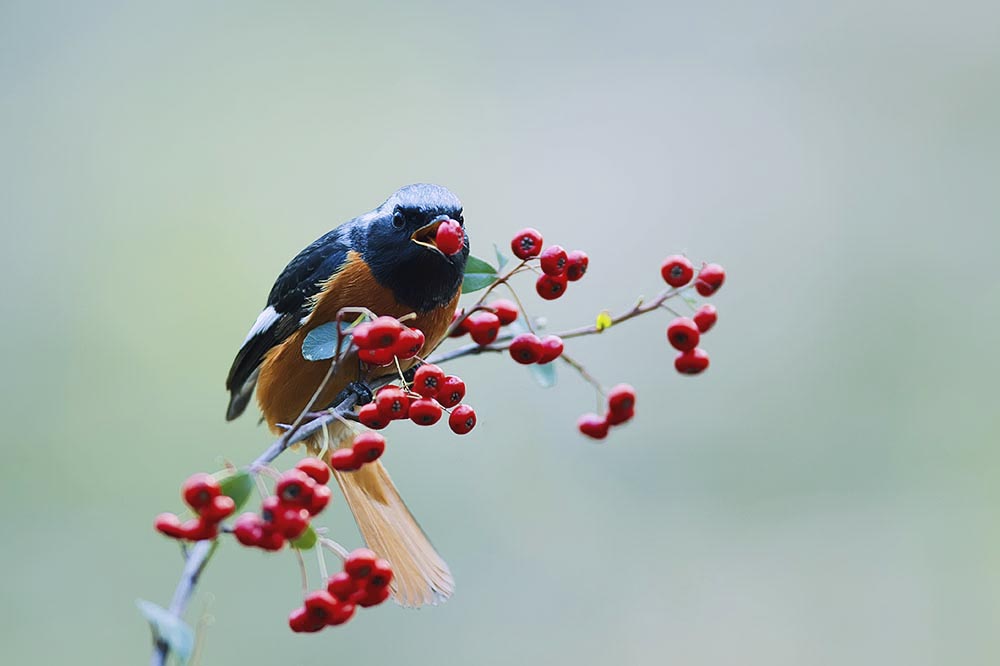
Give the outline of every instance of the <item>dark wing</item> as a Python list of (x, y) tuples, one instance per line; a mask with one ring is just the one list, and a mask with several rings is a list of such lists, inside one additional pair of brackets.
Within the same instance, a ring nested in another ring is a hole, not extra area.
[(258, 369), (268, 351), (283, 341), (298, 329), (311, 311), (313, 297), (320, 291), (321, 284), (337, 272), (346, 261), (350, 245), (349, 229), (345, 224), (320, 238), (297, 255), (284, 269), (273, 286), (265, 306), (236, 356), (225, 382), (231, 396), (226, 416), (227, 420), (233, 420), (243, 413), (256, 385)]

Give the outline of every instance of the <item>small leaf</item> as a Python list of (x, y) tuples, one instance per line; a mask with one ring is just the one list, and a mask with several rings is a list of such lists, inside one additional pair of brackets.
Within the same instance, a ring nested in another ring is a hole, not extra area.
[(545, 364), (535, 364), (528, 366), (536, 382), (543, 388), (550, 388), (556, 385), (557, 377), (555, 365), (553, 361)]
[(612, 326), (613, 322), (612, 318), (609, 312), (605, 310), (598, 314), (595, 325), (598, 332), (603, 331)]
[(254, 487), (254, 483), (250, 474), (245, 471), (240, 471), (224, 478), (219, 481), (221, 488), (223, 494), (233, 499), (236, 505), (236, 511), (240, 510), (246, 503), (253, 491)]
[(190, 658), (194, 644), (194, 632), (183, 620), (171, 614), (167, 610), (156, 604), (139, 598), (136, 603), (140, 612), (150, 624), (155, 640), (165, 643), (182, 664), (186, 664)]
[(508, 257), (500, 251), (499, 247), (494, 243), (494, 248), (497, 259), (498, 265), (498, 271), (503, 269), (509, 261), (509, 257)]
[[(328, 322), (311, 330), (303, 341), (302, 350), (303, 357), (310, 361), (318, 361), (333, 358), (337, 353), (337, 328), (334, 322)], [(346, 349), (350, 343), (350, 335), (345, 333), (341, 339), (342, 349)], [(352, 324), (341, 322), (341, 331), (343, 332), (350, 328)]]
[(289, 543), (294, 548), (301, 550), (308, 550), (313, 548), (317, 542), (317, 535), (311, 525), (309, 525), (303, 534)]
[(496, 270), (486, 262), (474, 256), (469, 256), (466, 266), (462, 287), (463, 294), (477, 291), (487, 287), (495, 281), (497, 276)]

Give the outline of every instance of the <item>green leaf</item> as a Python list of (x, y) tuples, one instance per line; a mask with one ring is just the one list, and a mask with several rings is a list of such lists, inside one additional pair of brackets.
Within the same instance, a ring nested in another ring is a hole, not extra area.
[(494, 248), (497, 259), (498, 265), (498, 271), (503, 269), (509, 261), (509, 257), (508, 257), (500, 251), (499, 247), (494, 243)]
[(317, 535), (311, 525), (309, 525), (304, 533), (297, 538), (291, 541), (290, 545), (294, 548), (301, 550), (308, 550), (313, 548), (317, 542)]
[(254, 487), (254, 482), (250, 474), (245, 471), (240, 471), (219, 480), (223, 494), (233, 499), (236, 505), (236, 511), (239, 511), (246, 503), (253, 491)]
[(160, 606), (145, 600), (139, 599), (135, 601), (140, 612), (150, 624), (155, 639), (166, 644), (182, 664), (186, 664), (190, 658), (194, 645), (194, 632), (186, 623)]
[(497, 270), (483, 260), (473, 256), (469, 256), (466, 266), (462, 287), (462, 294), (471, 293), (485, 288), (492, 284), (496, 279), (497, 275)]
[(544, 388), (550, 388), (556, 385), (557, 379), (557, 375), (554, 361), (544, 364), (534, 364), (529, 366), (532, 375), (538, 384)]
[[(303, 341), (302, 350), (303, 357), (309, 361), (318, 361), (333, 358), (337, 353), (337, 328), (334, 322), (328, 322), (311, 330)], [(341, 322), (340, 329), (344, 334), (341, 338), (341, 349), (347, 349), (350, 343), (350, 335), (345, 332), (354, 325), (351, 323)]]

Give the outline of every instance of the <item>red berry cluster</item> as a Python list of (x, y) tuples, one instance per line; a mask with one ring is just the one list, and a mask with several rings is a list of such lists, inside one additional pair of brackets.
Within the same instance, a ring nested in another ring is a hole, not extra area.
[(260, 515), (250, 512), (242, 514), (234, 523), (233, 532), (237, 540), (245, 546), (254, 546), (270, 551), (280, 550), (287, 540), (293, 540), (301, 536), (308, 529), (310, 519), (322, 511), (329, 503), (332, 493), (326, 484), (330, 477), (330, 471), (326, 464), (315, 458), (307, 458), (300, 461), (294, 469), (284, 472), (279, 478), (275, 487), (275, 494), (262, 502)]
[(512, 323), (518, 318), (519, 310), (516, 304), (506, 299), (499, 299), (482, 306), (476, 311), (466, 316), (463, 310), (457, 311), (453, 317), (453, 324), (457, 323), (451, 333), (451, 337), (460, 337), (468, 333), (478, 345), (487, 345), (496, 340), (502, 326), (506, 326)]
[[(692, 318), (678, 317), (669, 324), (667, 330), (668, 341), (679, 352), (674, 361), (675, 369), (682, 374), (699, 374), (709, 367), (709, 355), (698, 346), (701, 336), (713, 327), (717, 320), (717, 309), (708, 303), (700, 307)], [(661, 276), (671, 287), (679, 288), (688, 285), (695, 276), (693, 264), (683, 255), (673, 255), (665, 259), (661, 267)], [(700, 295), (707, 297), (715, 293), (723, 285), (725, 278), (725, 270), (719, 264), (705, 264), (699, 272), (695, 281), (695, 288)]]
[(581, 417), (578, 422), (578, 428), (583, 435), (600, 440), (606, 437), (611, 427), (625, 423), (634, 417), (636, 396), (634, 388), (626, 384), (618, 384), (607, 395), (608, 409), (603, 417), (595, 414), (587, 414)]
[(546, 364), (556, 359), (563, 353), (564, 347), (562, 339), (555, 335), (549, 335), (539, 339), (535, 334), (525, 333), (517, 336), (513, 339), (508, 350), (510, 355), (516, 362), (527, 365), (534, 364)]
[(540, 232), (532, 228), (526, 228), (516, 233), (511, 242), (511, 248), (515, 256), (524, 261), (538, 257), (542, 274), (536, 282), (536, 291), (543, 299), (552, 300), (559, 298), (565, 293), (569, 281), (577, 281), (583, 277), (589, 265), (589, 258), (585, 252), (579, 250), (568, 252), (556, 244), (543, 249), (543, 238)]
[(210, 474), (200, 473), (188, 478), (182, 486), (182, 498), (199, 517), (183, 522), (173, 513), (162, 513), (156, 517), (154, 524), (158, 531), (171, 538), (195, 541), (217, 538), (221, 521), (232, 514), (236, 508), (234, 500), (223, 494), (219, 482)]
[[(358, 411), (358, 420), (368, 427), (376, 430), (384, 428), (392, 421), (408, 419), (420, 426), (434, 425), (441, 419), (444, 411), (450, 408), (449, 425), (453, 432), (462, 435), (471, 431), (476, 423), (476, 413), (470, 405), (460, 404), (466, 393), (466, 385), (462, 379), (454, 375), (445, 375), (438, 365), (424, 364), (417, 369), (409, 391), (396, 386), (386, 386), (377, 392), (374, 401), (363, 406)], [(353, 447), (359, 446), (357, 438)]]
[(448, 219), (440, 223), (437, 229), (435, 239), (435, 244), (440, 251), (448, 256), (452, 256), (458, 253), (463, 249), (465, 241), (465, 235), (461, 225), (456, 221), (452, 219)]
[(389, 586), (393, 576), (392, 568), (387, 560), (379, 558), (372, 551), (362, 548), (351, 552), (344, 562), (343, 570), (329, 578), (326, 589), (313, 592), (306, 596), (303, 606), (293, 611), (289, 617), (289, 625), (294, 632), (316, 632), (327, 626), (334, 626), (343, 624), (352, 618), (357, 606), (368, 607), (379, 605), (390, 596)]
[(414, 358), (424, 346), (425, 336), (419, 329), (406, 327), (393, 317), (381, 316), (369, 322), (360, 323), (351, 329), (352, 340), (359, 350), (358, 355), (361, 361), (369, 365), (384, 366), (391, 364), (397, 358), (404, 360)]

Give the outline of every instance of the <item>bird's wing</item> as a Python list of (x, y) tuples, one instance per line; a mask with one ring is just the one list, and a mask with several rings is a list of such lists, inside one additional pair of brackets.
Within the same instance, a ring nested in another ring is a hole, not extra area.
[(256, 385), (258, 369), (268, 351), (298, 330), (313, 308), (313, 297), (320, 291), (322, 283), (338, 271), (347, 259), (350, 248), (349, 225), (343, 225), (325, 235), (300, 252), (282, 271), (271, 290), (266, 306), (250, 330), (234, 360), (226, 381), (226, 387), (231, 396), (226, 416), (227, 420), (233, 420), (243, 413)]

